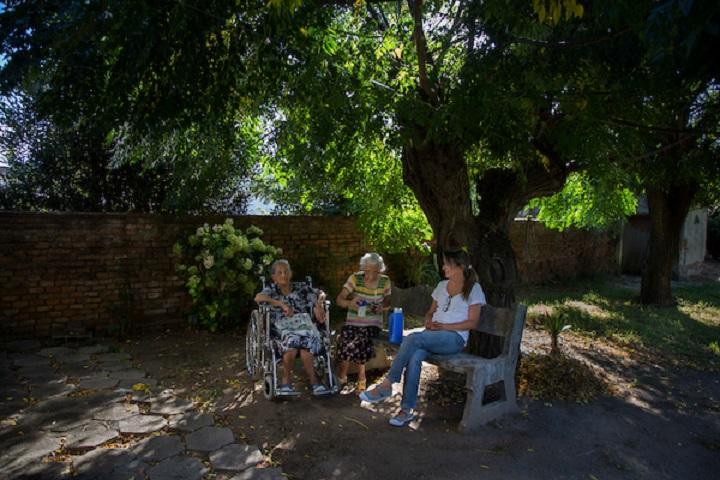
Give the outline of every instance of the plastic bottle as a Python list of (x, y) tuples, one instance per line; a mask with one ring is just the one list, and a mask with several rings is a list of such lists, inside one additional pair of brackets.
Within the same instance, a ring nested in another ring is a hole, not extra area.
[(367, 306), (368, 302), (364, 300), (361, 300), (358, 305), (358, 316), (361, 317), (365, 317), (366, 315)]
[(396, 307), (393, 312), (390, 316), (389, 327), (389, 342), (393, 344), (400, 344), (403, 338), (404, 318), (402, 308)]

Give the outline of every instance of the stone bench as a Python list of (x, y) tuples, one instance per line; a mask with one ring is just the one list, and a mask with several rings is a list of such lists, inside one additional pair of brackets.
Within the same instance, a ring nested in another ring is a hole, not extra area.
[[(514, 309), (498, 308), (487, 305), (482, 308), (480, 321), (476, 331), (503, 338), (503, 346), (501, 354), (494, 358), (486, 358), (463, 352), (451, 355), (431, 355), (425, 361), (447, 370), (465, 374), (467, 395), (464, 411), (459, 427), (461, 432), (470, 432), (489, 422), (505, 414), (519, 411), (516, 399), (515, 373), (527, 308), (525, 305), (519, 304)], [(491, 385), (496, 385), (500, 393), (494, 401), (484, 401), (486, 388)]]

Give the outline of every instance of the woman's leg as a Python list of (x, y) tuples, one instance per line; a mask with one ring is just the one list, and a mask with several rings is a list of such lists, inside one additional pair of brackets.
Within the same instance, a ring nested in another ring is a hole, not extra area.
[(419, 347), (421, 337), (426, 331), (421, 332), (416, 332), (409, 335), (403, 339), (398, 353), (395, 358), (394, 358), (386, 378), (391, 383), (395, 383), (400, 382), (403, 372), (408, 365), (415, 352)]
[(358, 381), (366, 381), (366, 374), (365, 363), (357, 363), (358, 375)]
[(340, 380), (347, 380), (347, 375), (349, 368), (350, 362), (346, 360), (341, 360), (339, 368), (337, 374)]
[(313, 354), (309, 351), (304, 349), (300, 349), (300, 355), (303, 366), (310, 380), (311, 385), (317, 384), (318, 382), (314, 367), (314, 358)]
[(382, 382), (375, 387), (377, 389), (384, 392), (390, 390), (393, 384), (398, 382), (402, 379), (402, 374), (411, 358), (417, 348), (416, 343), (416, 338), (421, 332), (415, 332), (403, 338), (398, 354), (395, 357), (388, 372)]
[(297, 353), (297, 349), (290, 349), (283, 354), (283, 367), (281, 384), (290, 384), (290, 373), (292, 369), (294, 361), (296, 357)]
[(410, 411), (416, 407), (423, 360), (430, 354), (451, 354), (459, 352), (464, 347), (464, 342), (461, 336), (455, 332), (447, 331), (427, 331), (427, 330), (419, 333), (413, 341), (415, 347), (407, 363), (401, 404), (401, 408), (406, 411)]

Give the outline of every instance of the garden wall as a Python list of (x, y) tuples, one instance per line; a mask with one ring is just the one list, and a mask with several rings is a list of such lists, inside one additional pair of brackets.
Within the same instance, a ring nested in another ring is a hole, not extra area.
[(510, 239), (515, 252), (520, 279), (524, 283), (538, 283), (572, 277), (618, 273), (619, 238), (607, 232), (593, 232), (574, 229), (570, 229), (560, 232), (546, 228), (540, 222), (529, 220), (514, 221), (510, 231)]
[[(135, 330), (144, 326), (156, 327), (182, 320), (189, 307), (189, 300), (175, 274), (172, 247), (178, 238), (185, 237), (203, 223), (221, 223), (225, 216), (173, 216), (130, 214), (92, 214), (79, 213), (35, 214), (0, 212), (0, 326), (4, 331), (17, 335), (64, 335), (67, 331), (80, 332), (111, 330), (126, 326)], [(334, 292), (356, 267), (358, 259), (366, 250), (364, 238), (357, 229), (353, 219), (345, 217), (253, 217), (234, 217), (235, 225), (242, 228), (253, 224), (264, 230), (263, 241), (283, 248), (283, 255), (292, 260), (293, 269), (299, 273), (312, 275), (316, 282)]]
[[(203, 223), (221, 223), (225, 216), (174, 216), (131, 214), (56, 213), (42, 214), (0, 212), (0, 327), (6, 336), (44, 336), (107, 331), (127, 327), (133, 330), (147, 326), (158, 327), (184, 320), (190, 303), (175, 274), (171, 249), (176, 240), (187, 235)], [(349, 274), (356, 269), (359, 257), (369, 248), (353, 219), (346, 217), (289, 217), (248, 216), (234, 217), (235, 225), (244, 228), (253, 224), (264, 230), (263, 240), (281, 248), (298, 274), (309, 274), (334, 297)], [(516, 222), (511, 230), (511, 239), (517, 255), (521, 281), (529, 282), (616, 270), (615, 241), (607, 236), (575, 231), (560, 233), (549, 231), (536, 222)]]

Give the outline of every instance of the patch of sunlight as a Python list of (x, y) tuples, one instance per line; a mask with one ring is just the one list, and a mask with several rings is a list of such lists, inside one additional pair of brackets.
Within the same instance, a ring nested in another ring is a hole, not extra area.
[(702, 302), (697, 303), (685, 302), (681, 302), (678, 309), (679, 311), (697, 321), (710, 326), (720, 326), (720, 309), (712, 307)]
[(715, 355), (719, 357), (720, 357), (720, 344), (716, 341), (711, 341), (707, 346), (710, 351)]
[(565, 302), (565, 306), (577, 310), (590, 316), (597, 319), (610, 320), (615, 316), (612, 313), (594, 304), (584, 302), (586, 301), (569, 300)]
[(581, 299), (584, 302), (595, 304), (606, 305), (610, 302), (608, 298), (593, 291), (591, 291), (582, 295)]
[(608, 334), (608, 338), (622, 345), (638, 347), (644, 345), (641, 335), (634, 331), (613, 331)]
[(557, 307), (556, 305), (547, 304), (543, 303), (533, 305), (529, 306), (527, 316), (538, 317), (544, 315), (552, 315)]

